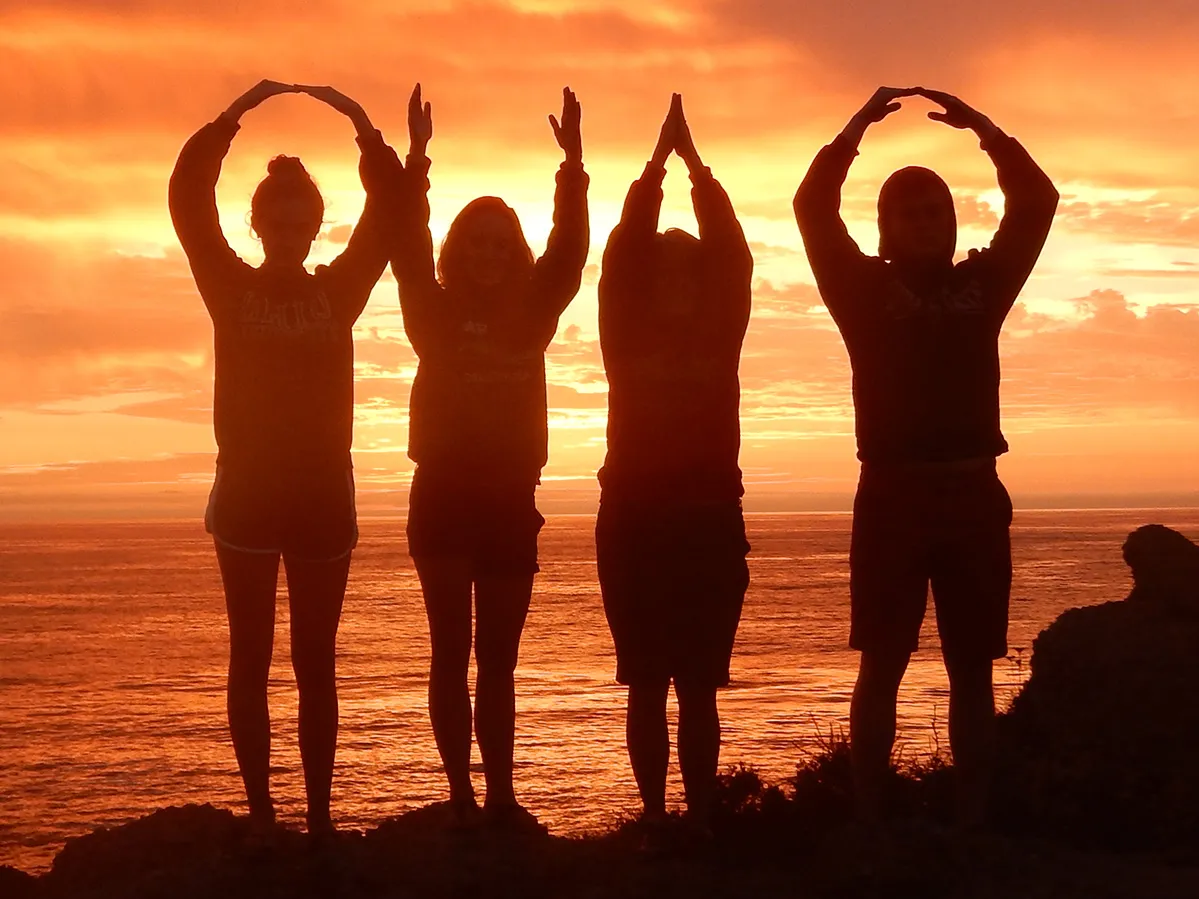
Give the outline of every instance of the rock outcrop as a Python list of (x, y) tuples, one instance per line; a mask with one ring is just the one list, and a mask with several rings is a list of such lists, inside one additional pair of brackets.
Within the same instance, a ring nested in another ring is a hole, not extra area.
[(1194, 844), (1199, 837), (1199, 547), (1179, 533), (1157, 524), (1133, 531), (1124, 545), (1124, 557), (1132, 570), (1135, 586), (1126, 600), (1070, 610), (1059, 617), (1034, 641), (1030, 679), (1001, 721), (1000, 789), (996, 793), (1000, 813), (1013, 825), (1020, 819), (1080, 842), (1098, 846), (1132, 848)]
[(32, 899), (39, 895), (40, 886), (36, 878), (18, 869), (5, 865), (0, 865), (0, 895), (10, 899)]

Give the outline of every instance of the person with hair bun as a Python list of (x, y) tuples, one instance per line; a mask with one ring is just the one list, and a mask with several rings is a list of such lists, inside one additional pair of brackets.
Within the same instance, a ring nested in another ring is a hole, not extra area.
[(214, 426), (218, 451), (216, 475), (204, 521), (212, 536), (224, 586), (231, 637), (227, 706), (231, 734), (253, 821), (270, 826), (276, 816), (269, 785), (271, 727), (267, 702), (279, 561), (285, 565), (289, 598), (291, 655), (299, 692), (299, 739), (306, 787), (308, 832), (321, 836), (331, 833), (330, 795), (338, 721), (334, 646), (357, 531), (351, 456), (353, 413), (353, 326), (388, 261), (379, 233), (376, 200), (368, 178), (366, 208), (343, 253), (311, 273), (303, 266), (323, 222), (324, 204), (320, 191), (298, 157), (278, 156), (271, 160), (251, 202), (251, 225), (262, 244), (265, 260), (257, 269), (240, 259), (226, 242), (219, 224), (214, 187), (242, 115), (277, 94), (304, 92), (348, 116), (356, 127), (364, 178), (373, 158), (387, 159), (387, 148), (360, 105), (331, 88), (282, 84), (264, 79), (186, 141), (170, 179), (169, 205), (173, 223), (214, 326)]
[(389, 234), (405, 329), (419, 360), (410, 400), (409, 456), (415, 463), (407, 524), (408, 546), (422, 585), (432, 644), (429, 698), (433, 731), (449, 782), (453, 817), (460, 825), (475, 821), (479, 811), (470, 775), (472, 711), (467, 675), (472, 643), (472, 593), (477, 674), (473, 726), (482, 755), (486, 785), (483, 818), (501, 828), (539, 829), (536, 819), (517, 803), (513, 787), (514, 669), (537, 570), (537, 536), (544, 520), (535, 506), (535, 490), (547, 457), (548, 434), (544, 352), (556, 332), (559, 316), (577, 293), (588, 252), (589, 231), (578, 100), (565, 88), (562, 120), (548, 117), (566, 157), (557, 174), (553, 224), (544, 255), (535, 259), (513, 209), (497, 197), (482, 197), (467, 204), (450, 226), (435, 267), (429, 223), (427, 145), (432, 135), (432, 116), (417, 84), (409, 105), (410, 150), (405, 167), (392, 162), (404, 191), (396, 198)]

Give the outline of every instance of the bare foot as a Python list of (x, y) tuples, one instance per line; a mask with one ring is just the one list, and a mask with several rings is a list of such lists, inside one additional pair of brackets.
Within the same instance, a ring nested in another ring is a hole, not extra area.
[(516, 802), (505, 802), (501, 803), (484, 803), (483, 816), (489, 827), (508, 833), (532, 836), (540, 836), (548, 834), (548, 828), (541, 824), (533, 814)]
[(462, 798), (451, 798), (448, 804), (448, 827), (450, 831), (458, 833), (472, 831), (478, 828), (482, 820), (482, 812), (474, 796), (470, 795)]
[(337, 832), (331, 818), (328, 814), (320, 815), (314, 815), (310, 814), (307, 819), (307, 832), (312, 841), (316, 843), (325, 843), (332, 842)]

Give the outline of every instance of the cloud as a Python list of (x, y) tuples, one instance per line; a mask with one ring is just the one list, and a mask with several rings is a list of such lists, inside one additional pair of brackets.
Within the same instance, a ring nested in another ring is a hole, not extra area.
[(900, 5), (886, 0), (858, 0), (838, 5), (809, 0), (713, 0), (705, 5), (712, 21), (733, 32), (769, 35), (819, 55), (828, 65), (842, 71), (881, 72), (910, 67), (917, 56), (925, 70), (947, 75), (969, 71), (990, 45), (1047, 34), (1120, 38), (1128, 43), (1154, 46), (1164, 34), (1199, 34), (1199, 13), (1189, 0), (1163, 0), (1138, 6), (1119, 0), (1011, 0), (1002, 4), (974, 4), (965, 6), (952, 0), (911, 0)]
[(55, 251), (37, 244), (0, 240), (0, 270), (5, 271), (5, 290), (0, 296), (0, 406), (33, 407), (58, 401), (140, 392), (187, 393), (211, 378), (211, 329), (181, 254), (154, 258)]
[[(407, 9), (390, 4), (324, 3), (321, 8), (236, 3), (233, 11), (214, 4), (138, 3), (138, 14), (118, 9), (116, 4), (61, 3), (37, 17), (10, 11), (9, 62), (25, 87), (0, 112), (0, 129), (121, 129), (148, 122), (185, 124), (216, 112), (266, 73), (278, 79), (344, 85), (374, 111), (390, 109), (390, 120), (401, 125), (408, 92), (415, 80), (422, 79), (448, 123), (468, 127), (480, 120), (492, 128), (514, 121), (513, 108), (536, 107), (538, 121), (544, 124), (543, 104), (554, 101), (564, 77), (595, 81), (603, 75), (632, 84), (633, 73), (613, 69), (613, 62), (644, 61), (634, 68), (666, 68), (687, 62), (680, 54), (698, 52), (693, 39), (671, 28), (642, 21), (615, 9), (529, 13), (501, 3), (427, 4)], [(270, 49), (269, 73), (264, 71), (264, 46)]]
[(1003, 357), (1005, 418), (1017, 426), (1047, 419), (1081, 422), (1127, 418), (1191, 419), (1199, 415), (1199, 358), (1194, 349), (1199, 343), (1199, 309), (1162, 305), (1150, 307), (1139, 316), (1124, 295), (1110, 290), (1098, 290), (1074, 301), (1080, 318), (1068, 323), (1029, 313), (1018, 305), (1007, 323), (1001, 348)]
[[(836, 131), (889, 68), (916, 74), (929, 64), (944, 68), (945, 86), (963, 91), (1024, 138), (1057, 179), (1156, 189), (1186, 217), (1180, 186), (1195, 185), (1189, 148), (1199, 137), (1199, 121), (1183, 85), (1199, 77), (1199, 63), (1181, 38), (1199, 29), (1199, 15), (1191, 3), (1169, 0), (1130, 12), (1125, 3), (1106, 0), (1083, 8), (1074, 2), (975, 5), (968, 10), (936, 0), (902, 5), (870, 0), (838, 5), (760, 0), (695, 3), (670, 2), (357, 4), (339, 0), (303, 5), (270, 3), (60, 0), (34, 5), (0, 2), (0, 39), (10, 76), (0, 88), (0, 168), (13, 174), (0, 184), (0, 228), (17, 234), (27, 222), (140, 221), (160, 244), (169, 234), (163, 212), (163, 183), (183, 140), (262, 75), (334, 83), (358, 97), (397, 147), (404, 144), (404, 104), (412, 83), (420, 79), (435, 108), (437, 185), (500, 180), (511, 191), (557, 160), (545, 116), (556, 109), (561, 83), (571, 82), (584, 101), (584, 126), (596, 200), (618, 204), (624, 186), (601, 181), (606, 169), (649, 152), (670, 90), (684, 90), (694, 132), (738, 189), (738, 208), (785, 221), (787, 201), (813, 152)], [(223, 188), (244, 202), (270, 154), (290, 151), (311, 160), (324, 186), (357, 194), (351, 128), (310, 98), (284, 96), (249, 114), (227, 162)], [(905, 112), (872, 133), (862, 163), (872, 178), (908, 161), (931, 160), (968, 193), (993, 188), (993, 177), (971, 140)], [(1078, 212), (1071, 221), (1101, 233), (1139, 233), (1138, 211), (1110, 209), (1108, 222)], [(964, 200), (963, 216), (994, 214), (976, 198)], [(1142, 234), (1154, 240), (1158, 225), (1151, 215)], [(924, 53), (930, 43), (962, 52)], [(853, 200), (859, 185), (851, 179), (846, 200)]]
[(1160, 245), (1193, 247), (1199, 244), (1199, 197), (1188, 203), (1173, 202), (1165, 197), (1156, 196), (1146, 199), (1089, 202), (1068, 197), (1060, 204), (1057, 215), (1057, 222), (1075, 230), (1121, 242), (1151, 243)]

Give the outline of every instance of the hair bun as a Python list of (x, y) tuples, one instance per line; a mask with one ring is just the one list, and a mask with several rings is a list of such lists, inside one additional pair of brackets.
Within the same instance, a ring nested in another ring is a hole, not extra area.
[(324, 203), (318, 187), (298, 157), (278, 155), (267, 162), (267, 175), (258, 185), (251, 200), (251, 218), (258, 217), (266, 206), (281, 201), (301, 200), (311, 212), (312, 220), (319, 225), (324, 216)]
[(310, 176), (299, 158), (294, 156), (280, 155), (271, 159), (267, 165), (267, 171), (269, 176), (289, 178), (300, 178), (308, 180)]

